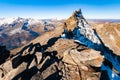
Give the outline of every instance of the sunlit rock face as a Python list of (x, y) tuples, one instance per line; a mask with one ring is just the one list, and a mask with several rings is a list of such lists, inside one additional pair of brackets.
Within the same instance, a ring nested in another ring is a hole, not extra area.
[(100, 25), (96, 26), (96, 30), (101, 38), (105, 45), (109, 47), (114, 53), (114, 54), (119, 55), (120, 55), (120, 39), (119, 41), (120, 37), (120, 24), (118, 23), (105, 23), (103, 24), (98, 24)]
[[(115, 43), (119, 43), (118, 39), (119, 38), (118, 36), (119, 31), (120, 30), (115, 28), (111, 28), (104, 30), (104, 27), (100, 27), (99, 29), (99, 25), (97, 26), (99, 30), (100, 31), (96, 30), (98, 29), (94, 30), (92, 28), (84, 18), (82, 15), (81, 10), (78, 10), (73, 13), (72, 17), (71, 17), (66, 21), (71, 21), (69, 25), (68, 26), (66, 22), (65, 21), (64, 32), (64, 38), (73, 39), (74, 39), (76, 43), (77, 42), (84, 45), (88, 47), (96, 50), (102, 52), (100, 53), (104, 55), (106, 60), (104, 61), (109, 60), (106, 62), (110, 62), (112, 64), (112, 68), (116, 68), (114, 69), (118, 71), (117, 75), (113, 70), (112, 72), (111, 66), (108, 64), (104, 66), (105, 63), (103, 63), (103, 65), (101, 69), (101, 70), (106, 71), (109, 78), (110, 79), (112, 79), (111, 76), (112, 74), (118, 77), (113, 77), (113, 79), (118, 79), (120, 78), (118, 75), (119, 71), (120, 73), (119, 65), (120, 67), (119, 59), (120, 57), (118, 56), (117, 56), (119, 52), (118, 47), (120, 45)], [(107, 32), (107, 36), (104, 36), (104, 34), (106, 34)], [(73, 23), (74, 25), (74, 30), (73, 27)], [(114, 35), (115, 35), (117, 36), (113, 36)], [(108, 34), (109, 32), (109, 36)], [(117, 39), (116, 37), (117, 37), (118, 37)], [(113, 29), (113, 32), (112, 30)], [(111, 43), (113, 44), (110, 44)]]
[(98, 51), (96, 51), (92, 49), (88, 49), (86, 48), (85, 50), (81, 51), (80, 52), (78, 48), (78, 50), (76, 49), (70, 50), (66, 50), (64, 53), (63, 61), (70, 64), (75, 65), (80, 65), (81, 69), (82, 68), (84, 67), (85, 69), (85, 65), (83, 64), (88, 64), (95, 67), (101, 67), (104, 57), (105, 56), (100, 55), (100, 52)]
[(61, 35), (67, 38), (71, 38), (79, 42), (80, 43), (81, 43), (89, 47), (96, 48), (98, 47), (96, 46), (100, 44), (100, 41), (92, 28), (88, 23), (85, 18), (84, 18), (80, 9), (79, 10), (74, 12), (72, 16), (67, 20), (66, 21), (64, 24), (64, 33), (65, 34)]
[(99, 51), (96, 51), (92, 49), (90, 49), (83, 45), (80, 45), (74, 42), (74, 40), (63, 39), (59, 38), (58, 40), (54, 41), (52, 40), (54, 44), (50, 44), (49, 41), (52, 39), (49, 39), (48, 43), (43, 45), (40, 45), (40, 43), (32, 44), (27, 45), (21, 49), (18, 53), (2, 64), (0, 66), (0, 80), (21, 80), (25, 79), (34, 80), (40, 79), (41, 80), (54, 80), (52, 79), (59, 80), (79, 80), (83, 79), (87, 80), (88, 79), (95, 80), (99, 80), (100, 78), (101, 72), (93, 68), (97, 68), (101, 67), (102, 63), (104, 59), (104, 56), (101, 55)]
[[(8, 50), (9, 54), (8, 57), (1, 63), (0, 68), (0, 80), (120, 80), (119, 74), (120, 70), (120, 57), (113, 54), (113, 53), (109, 48), (105, 46), (98, 34), (93, 30), (86, 20), (82, 15), (81, 10), (79, 10), (74, 12), (72, 16), (64, 22), (64, 24), (60, 26), (55, 28), (53, 31), (46, 32), (46, 33), (38, 37), (25, 45), (21, 47), (11, 51), (11, 54)], [(48, 24), (45, 23), (45, 30), (47, 30)], [(112, 35), (110, 39), (113, 39)], [(25, 26), (24, 29), (26, 29)]]

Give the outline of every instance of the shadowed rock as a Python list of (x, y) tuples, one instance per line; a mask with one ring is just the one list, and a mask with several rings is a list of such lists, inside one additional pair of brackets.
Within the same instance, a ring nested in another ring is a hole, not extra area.
[(0, 46), (0, 65), (6, 61), (8, 59), (10, 55), (10, 51), (6, 49), (6, 46)]

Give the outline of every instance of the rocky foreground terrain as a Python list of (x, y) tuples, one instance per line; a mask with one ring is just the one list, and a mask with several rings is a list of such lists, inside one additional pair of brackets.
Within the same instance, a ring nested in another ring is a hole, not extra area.
[(52, 31), (47, 32), (44, 34), (31, 41), (25, 45), (23, 46), (10, 51), (5, 48), (7, 47), (3, 46), (0, 46), (0, 80), (118, 80), (120, 79), (119, 75), (120, 69), (120, 57), (116, 54), (120, 54), (116, 52), (115, 53), (113, 48), (109, 46), (106, 46), (107, 44), (104, 39), (105, 39), (101, 32), (100, 31), (100, 27), (98, 31), (98, 28), (94, 27), (94, 30), (89, 24), (83, 16), (81, 10), (78, 10), (73, 13), (71, 17), (67, 19), (64, 23), (56, 28)]

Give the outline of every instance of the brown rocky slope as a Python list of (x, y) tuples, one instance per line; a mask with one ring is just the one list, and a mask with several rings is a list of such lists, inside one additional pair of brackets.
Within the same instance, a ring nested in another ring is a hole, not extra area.
[[(25, 47), (16, 55), (9, 59), (4, 63), (0, 66), (1, 72), (1, 79), (6, 80), (19, 80), (17, 79), (26, 80), (54, 80), (81, 80), (81, 79), (85, 80), (90, 79), (95, 80), (99, 80), (100, 76), (100, 71), (96, 71), (93, 67), (100, 67), (102, 63), (104, 57), (101, 54), (100, 56), (100, 52), (88, 48), (82, 45), (80, 45), (71, 40), (65, 39), (66, 40), (60, 39), (58, 39), (54, 44), (48, 43), (42, 46), (38, 43), (34, 44), (31, 44)], [(42, 47), (45, 49), (43, 53), (41, 49)], [(57, 39), (55, 38), (50, 39), (53, 41), (53, 39)], [(49, 46), (50, 45), (52, 46)]]
[[(80, 11), (76, 11), (64, 24), (56, 28), (55, 30), (47, 32), (39, 37), (33, 40), (24, 46), (13, 50), (12, 49), (11, 53), (7, 53), (10, 55), (0, 64), (0, 80), (101, 80), (110, 80), (109, 75), (107, 72), (107, 70), (103, 70), (101, 69), (104, 62), (105, 66), (110, 67), (110, 69), (112, 69), (111, 64), (112, 63), (105, 59), (104, 60), (105, 56), (101, 55), (102, 54), (101, 52), (103, 51), (97, 51), (93, 49), (88, 47), (85, 45), (78, 42), (73, 39), (63, 38), (61, 36), (65, 29), (68, 31), (67, 34), (72, 37), (71, 35), (70, 35), (72, 30), (73, 32), (75, 27), (76, 28), (77, 23), (76, 16), (76, 12), (79, 13)], [(4, 54), (4, 51), (1, 51), (0, 54)], [(91, 28), (89, 28), (87, 29), (91, 31)], [(82, 18), (84, 21), (83, 15)], [(90, 36), (87, 37), (91, 37), (91, 34)], [(7, 50), (5, 49), (4, 49), (5, 51)]]
[(119, 41), (120, 37), (120, 24), (118, 23), (103, 23), (105, 24), (100, 24), (96, 26), (96, 30), (104, 43), (105, 43), (105, 45), (109, 47), (114, 53), (114, 54), (119, 55), (120, 55), (120, 39)]

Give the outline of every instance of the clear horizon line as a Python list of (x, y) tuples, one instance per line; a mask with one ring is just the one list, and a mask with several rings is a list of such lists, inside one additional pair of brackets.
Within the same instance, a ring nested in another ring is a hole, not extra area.
[[(9, 17), (0, 17), (1, 18), (23, 18), (30, 19), (28, 18), (35, 19), (68, 19), (70, 17), (66, 18), (62, 18), (56, 17), (47, 18), (43, 18), (31, 17), (25, 17), (15, 16), (11, 16)], [(111, 20), (113, 19), (117, 20), (118, 19), (119, 21), (120, 18), (85, 18), (88, 19), (106, 19), (104, 20), (110, 19), (108, 20), (112, 19)]]

